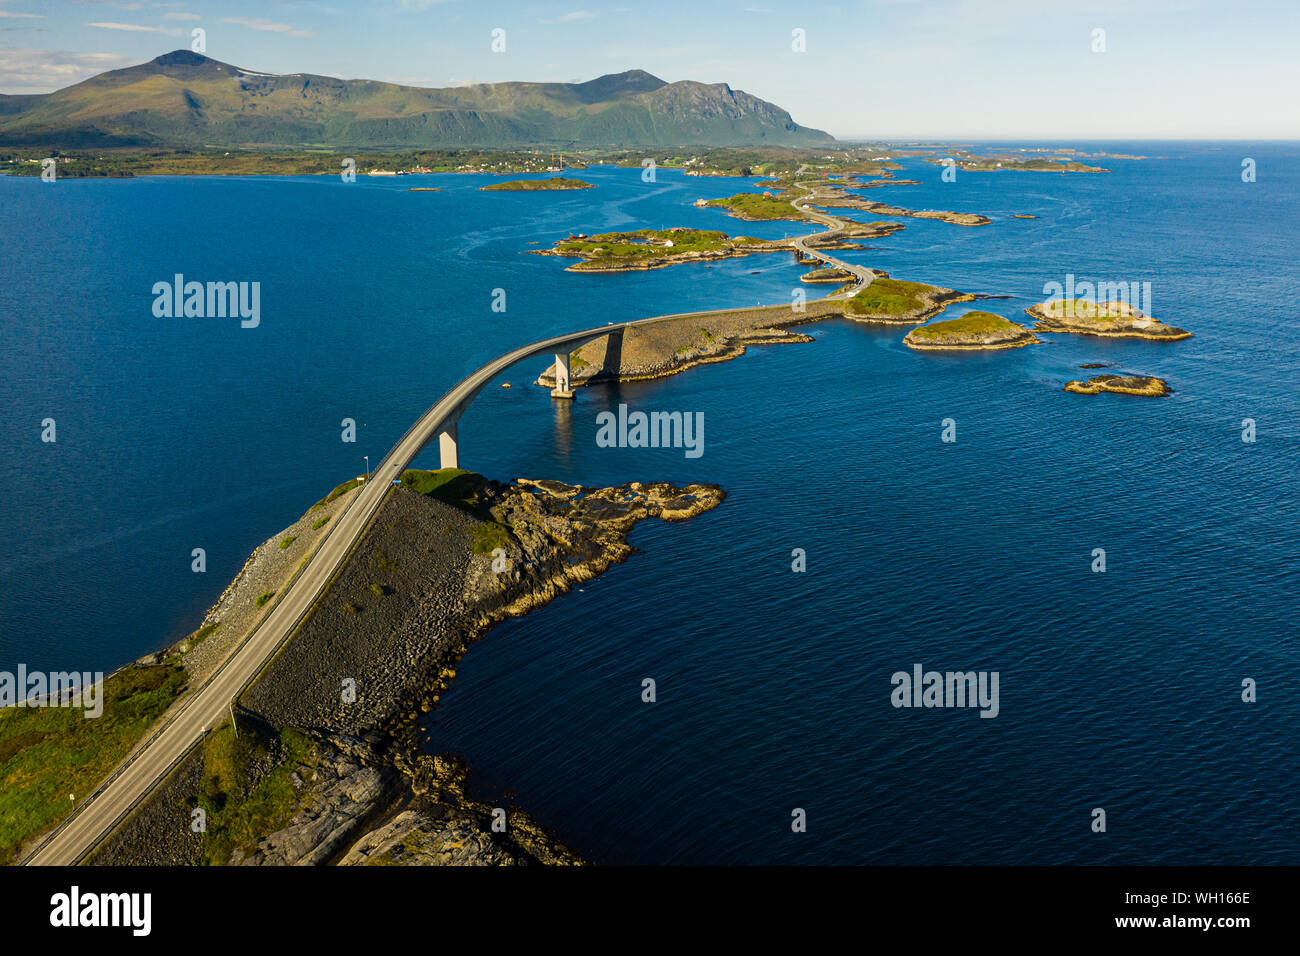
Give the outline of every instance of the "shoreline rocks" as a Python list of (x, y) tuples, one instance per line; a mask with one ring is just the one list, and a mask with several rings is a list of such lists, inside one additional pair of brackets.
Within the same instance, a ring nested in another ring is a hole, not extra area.
[(1103, 392), (1148, 397), (1164, 397), (1170, 395), (1172, 391), (1164, 380), (1153, 376), (1128, 376), (1112, 374), (1107, 374), (1092, 377), (1085, 381), (1072, 380), (1066, 383), (1062, 390), (1079, 394), (1095, 395)]
[(1119, 338), (1135, 338), (1167, 342), (1191, 338), (1191, 332), (1161, 323), (1123, 302), (1096, 303), (1081, 299), (1040, 303), (1026, 308), (1025, 312), (1036, 320), (1034, 331), (1053, 333), (1066, 333)]
[[(230, 781), (230, 770), (212, 770), (204, 765), (210, 749), (205, 743), (194, 750), (96, 852), (95, 863), (193, 865), (225, 854), (187, 827), (190, 811), (205, 800), (212, 773), (220, 773), (229, 798), (263, 801), (262, 819), (275, 820), (272, 831), (233, 848), (228, 861), (240, 865), (321, 865), (330, 863), (523, 864), (581, 862), (581, 859), (519, 808), (509, 808), (506, 833), (492, 828), (494, 808), (470, 796), (467, 768), (450, 757), (422, 753), (415, 730), (420, 716), (437, 706), (464, 651), (495, 624), (546, 604), (636, 552), (626, 539), (639, 520), (681, 522), (716, 507), (726, 494), (715, 485), (677, 485), (653, 481), (600, 489), (529, 478), (503, 484), (460, 472), (452, 503), (406, 486), (393, 488), (314, 611), (236, 703), (241, 736), (262, 755)], [(293, 789), (276, 798), (273, 817), (265, 815), (266, 792), (257, 787), (277, 774)], [(278, 735), (294, 732), (311, 746), (297, 749), (277, 744)]]

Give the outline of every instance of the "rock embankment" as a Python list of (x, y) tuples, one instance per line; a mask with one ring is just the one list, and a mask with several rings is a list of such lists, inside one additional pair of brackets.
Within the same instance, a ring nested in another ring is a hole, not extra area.
[(495, 622), (542, 605), (634, 553), (625, 540), (633, 525), (646, 518), (678, 520), (715, 507), (725, 496), (719, 488), (703, 485), (632, 484), (618, 488), (596, 489), (523, 479), (509, 484), (481, 480), (464, 506), (456, 506), (401, 486), (394, 489), (309, 619), (241, 699), (242, 706), (270, 725), (357, 736), (408, 724), (435, 705), (447, 669), (472, 641)]
[[(979, 214), (934, 210), (913, 210), (894, 206), (853, 195), (838, 186), (818, 185), (807, 199), (808, 203), (823, 208), (843, 208), (861, 210), (874, 215), (935, 220), (957, 225), (971, 227), (984, 225), (991, 222), (991, 218)], [(901, 184), (901, 180), (893, 184)]]
[[(811, 342), (812, 338), (790, 328), (843, 314), (844, 303), (837, 301), (819, 300), (805, 302), (801, 313), (786, 305), (703, 313), (646, 325), (625, 326), (620, 333), (586, 344), (571, 354), (570, 384), (584, 385), (596, 382), (648, 380), (674, 374), (702, 365), (725, 361), (744, 355), (748, 346)], [(554, 387), (554, 365), (544, 370), (534, 384)]]
[[(471, 797), (463, 764), (419, 753), (414, 726), (420, 714), (436, 707), (467, 644), (500, 620), (537, 608), (634, 553), (626, 536), (640, 520), (682, 521), (715, 507), (726, 497), (717, 486), (636, 483), (600, 489), (526, 478), (504, 485), (462, 472), (454, 504), (406, 487), (393, 488), (350, 557), (299, 632), (266, 667), (238, 702), (239, 743), (231, 743), (229, 726), (218, 727), (96, 852), (95, 863), (189, 865), (205, 862), (282, 865), (334, 863), (509, 864), (578, 862), (578, 858), (518, 808), (491, 807)], [(255, 800), (263, 831), (234, 845), (210, 842), (215, 831), (227, 842), (246, 830), (237, 801)], [(214, 831), (196, 832), (192, 813), (207, 807)], [(240, 747), (248, 751), (245, 760), (230, 762)]]

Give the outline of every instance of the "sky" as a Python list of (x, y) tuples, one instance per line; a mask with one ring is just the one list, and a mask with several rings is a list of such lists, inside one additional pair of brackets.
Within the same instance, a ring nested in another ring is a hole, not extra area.
[[(823, 129), (842, 139), (1300, 139), (1300, 0), (859, 0), (827, 4), (811, 0), (675, 0), (523, 2), (468, 0), (0, 0), (0, 93), (46, 92), (192, 44), (192, 29), (203, 30), (207, 56), (257, 72), (322, 74), (435, 87), (510, 80), (575, 82), (638, 67), (669, 81), (724, 82), (779, 105), (804, 125)], [(492, 51), (493, 30), (504, 30), (505, 51)]]

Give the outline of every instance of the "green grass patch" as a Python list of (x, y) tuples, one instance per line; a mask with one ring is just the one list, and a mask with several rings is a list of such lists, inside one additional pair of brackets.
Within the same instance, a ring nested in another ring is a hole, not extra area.
[[(224, 865), (234, 849), (249, 847), (287, 821), (298, 801), (298, 792), (290, 779), (294, 770), (309, 759), (312, 749), (311, 740), (293, 729), (282, 729), (275, 738), (265, 738), (245, 723), (237, 735), (228, 721), (208, 734), (202, 742), (203, 774), (198, 803), (208, 815), (203, 844), (204, 859), (210, 865)], [(275, 754), (277, 764), (250, 789), (249, 784), (256, 766), (264, 763)]]
[(1059, 319), (1076, 319), (1092, 321), (1113, 322), (1124, 315), (1104, 302), (1095, 302), (1084, 299), (1062, 300), (1043, 302), (1041, 307), (1048, 316)]
[(212, 623), (203, 625), (190, 635), (188, 639), (191, 649), (197, 646), (210, 635), (220, 628), (222, 622), (218, 621)]
[(913, 329), (911, 334), (916, 338), (923, 339), (940, 337), (955, 333), (985, 334), (1015, 329), (1016, 325), (1007, 319), (989, 312), (973, 311), (953, 319), (933, 323)]
[(578, 240), (566, 240), (556, 243), (555, 249), (561, 252), (600, 260), (653, 258), (699, 252), (717, 252), (729, 249), (733, 241), (726, 233), (714, 230), (674, 229), (670, 230), (644, 230), (601, 234)]
[(473, 536), (472, 551), (477, 554), (489, 554), (498, 547), (504, 548), (509, 540), (509, 532), (506, 526), (494, 521), (488, 521), (480, 524), (474, 529)]
[(102, 684), (103, 712), (99, 718), (85, 718), (83, 708), (8, 708), (0, 712), (0, 864), (11, 863), (20, 842), (53, 826), (109, 774), (178, 695), (186, 682), (185, 671), (172, 663), (142, 667), (131, 667), (111, 676)]
[(936, 291), (936, 287), (886, 278), (875, 278), (868, 287), (847, 301), (847, 310), (850, 314), (859, 315), (894, 316), (910, 314), (924, 309), (927, 304), (923, 294)]
[(291, 546), (296, 539), (296, 536), (285, 536), (279, 543), (279, 548), (282, 550), (286, 549)]
[(330, 520), (330, 516), (326, 515), (319, 518), (311, 525), (311, 530), (318, 530), (324, 526)]
[(264, 607), (269, 602), (276, 592), (272, 591), (262, 592), (256, 599), (255, 603), (258, 608)]
[(327, 504), (333, 501), (362, 483), (360, 479), (354, 478), (341, 484), (335, 488), (325, 497), (308, 509), (309, 514), (322, 508)]
[(575, 190), (594, 188), (592, 184), (581, 180), (562, 177), (543, 179), (509, 181), (480, 187), (480, 191), (552, 191)]
[[(494, 519), (483, 503), (487, 483), (484, 477), (476, 473), (458, 469), (443, 469), (432, 471), (409, 469), (401, 477), (403, 486), (435, 498), (463, 510), (479, 519), (481, 523), (473, 530), (472, 551), (479, 554), (490, 554), (496, 547), (504, 547), (509, 539), (509, 528)], [(455, 533), (455, 528), (448, 523), (447, 533)]]
[(766, 196), (754, 193), (743, 193), (729, 197), (707, 201), (706, 205), (725, 209), (730, 212), (742, 215), (751, 219), (805, 221), (806, 217), (802, 216), (790, 203), (790, 199), (779, 196)]
[(408, 469), (401, 476), (401, 485), (481, 517), (483, 513), (480, 501), (488, 481), (481, 475), (467, 470), (450, 468), (434, 470)]

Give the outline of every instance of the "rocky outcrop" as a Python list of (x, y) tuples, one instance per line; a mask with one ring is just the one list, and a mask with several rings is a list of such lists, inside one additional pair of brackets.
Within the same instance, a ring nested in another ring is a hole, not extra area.
[(512, 806), (495, 807), (471, 796), (466, 784), (468, 772), (463, 763), (450, 758), (421, 756), (409, 769), (410, 800), (376, 827), (359, 836), (338, 862), (342, 865), (493, 866), (530, 865), (575, 865), (583, 860), (565, 847), (525, 812)]
[(834, 268), (822, 268), (812, 270), (800, 277), (800, 281), (807, 284), (828, 283), (842, 284), (856, 280), (854, 274), (845, 270)]
[(991, 313), (974, 311), (957, 318), (916, 328), (904, 336), (904, 345), (919, 351), (931, 350), (954, 351), (995, 350), (1023, 347), (1040, 341), (1028, 329)]
[(506, 570), (494, 571), (492, 555), (475, 555), (465, 577), (464, 602), (474, 630), (482, 630), (505, 618), (522, 615), (595, 576), (634, 553), (626, 539), (634, 524), (649, 517), (669, 521), (685, 520), (718, 506), (726, 495), (717, 485), (690, 485), (680, 488), (664, 483), (632, 483), (616, 488), (595, 489), (555, 482), (520, 479), (490, 504), (491, 514), (512, 532), (504, 546)]
[(231, 865), (323, 865), (351, 846), (361, 826), (386, 809), (406, 788), (396, 768), (382, 762), (371, 744), (349, 735), (317, 740), (313, 767), (301, 766), (290, 777), (303, 798), (297, 811), (286, 826), (263, 838), (250, 850), (236, 849), (230, 861)]
[(1164, 380), (1151, 376), (1128, 376), (1112, 374), (1094, 376), (1086, 381), (1073, 380), (1066, 383), (1063, 390), (1080, 394), (1096, 395), (1102, 392), (1149, 397), (1165, 397), (1173, 392)]
[(422, 755), (384, 757), (377, 748), (378, 741), (345, 736), (316, 739), (308, 764), (300, 765), (291, 777), (298, 791), (295, 810), (286, 824), (258, 841), (254, 847), (234, 850), (229, 864), (246, 866), (337, 865), (485, 865), (574, 864), (582, 861), (526, 813), (515, 806), (495, 807), (474, 797), (467, 786), (468, 767), (453, 758)]
[(1093, 302), (1081, 299), (1065, 299), (1036, 304), (1026, 309), (1026, 313), (1036, 319), (1035, 331), (1052, 333), (1071, 333), (1104, 337), (1138, 338), (1156, 341), (1175, 341), (1191, 337), (1191, 332), (1159, 322), (1124, 302)]
[[(876, 215), (936, 220), (968, 227), (985, 225), (991, 222), (990, 218), (979, 214), (932, 210), (914, 210), (902, 208), (852, 195), (838, 186), (818, 185), (808, 199), (810, 203), (822, 208), (844, 208), (860, 210)], [(896, 181), (892, 184), (900, 184), (904, 181)]]
[(873, 269), (874, 277), (871, 283), (844, 303), (844, 317), (859, 323), (878, 325), (902, 325), (915, 326), (942, 312), (951, 304), (975, 300), (979, 296), (922, 283), (895, 280), (886, 272)]

